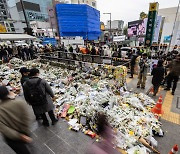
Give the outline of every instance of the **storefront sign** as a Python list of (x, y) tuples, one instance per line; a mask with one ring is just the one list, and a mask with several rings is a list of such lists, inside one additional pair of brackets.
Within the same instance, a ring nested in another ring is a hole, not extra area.
[(120, 42), (125, 40), (126, 36), (124, 35), (122, 36), (114, 36), (113, 38), (113, 42)]
[(162, 17), (161, 25), (159, 33), (158, 44), (161, 42), (162, 34), (164, 25), (165, 17)]
[(104, 31), (105, 30), (105, 26), (104, 23), (101, 23), (100, 27), (101, 31)]
[(171, 36), (164, 36), (164, 43), (169, 43), (171, 39)]
[(154, 35), (153, 39), (153, 43), (156, 42), (157, 44), (159, 36), (160, 32), (161, 25), (162, 21), (162, 16), (157, 16), (156, 22), (155, 25)]
[(33, 20), (46, 21), (47, 19), (47, 17), (43, 14), (37, 12), (27, 11), (26, 11), (28, 18), (31, 22)]
[(0, 25), (0, 31), (1, 33), (6, 32), (7, 32), (5, 26), (1, 24)]
[(145, 35), (145, 29), (146, 25), (145, 27), (146, 23), (145, 22), (147, 21), (144, 20), (135, 20), (137, 21), (128, 22), (128, 36), (130, 37), (137, 36), (141, 36)]
[(154, 32), (156, 19), (157, 15), (157, 11), (158, 11), (159, 4), (157, 2), (155, 3), (150, 3), (148, 18), (146, 33), (145, 44), (145, 46), (150, 47), (152, 43), (153, 39)]

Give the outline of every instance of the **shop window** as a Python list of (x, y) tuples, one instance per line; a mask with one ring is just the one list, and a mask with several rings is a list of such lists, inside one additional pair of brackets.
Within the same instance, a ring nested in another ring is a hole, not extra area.
[(14, 27), (13, 23), (10, 23), (10, 27)]
[(3, 4), (0, 4), (0, 8), (2, 9), (6, 9), (5, 8)]
[(1, 13), (3, 15), (7, 15), (6, 11), (4, 10), (2, 10)]

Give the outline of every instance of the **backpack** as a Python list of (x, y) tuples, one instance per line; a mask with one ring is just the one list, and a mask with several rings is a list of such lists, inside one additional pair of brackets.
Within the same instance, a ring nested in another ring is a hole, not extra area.
[(29, 101), (30, 105), (35, 106), (39, 106), (43, 105), (47, 103), (46, 96), (43, 92), (39, 85), (40, 85), (40, 84), (42, 80), (43, 79), (39, 79), (36, 84), (31, 84), (30, 81), (27, 81), (26, 84), (27, 84), (29, 89), (27, 90), (29, 90), (28, 93)]

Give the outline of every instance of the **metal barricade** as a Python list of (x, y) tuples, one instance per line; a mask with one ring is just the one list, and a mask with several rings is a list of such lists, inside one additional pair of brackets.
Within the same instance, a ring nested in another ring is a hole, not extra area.
[(83, 61), (83, 55), (81, 53), (77, 53), (75, 54), (76, 56), (76, 60), (79, 61)]
[(130, 60), (126, 59), (119, 58), (113, 57), (102, 56), (98, 55), (94, 55), (78, 53), (72, 53), (68, 52), (58, 51), (59, 52), (55, 52), (52, 54), (42, 54), (40, 55), (41, 59), (43, 59), (55, 61), (63, 63), (65, 63), (65, 65), (74, 65), (74, 66), (78, 64), (81, 65), (83, 63), (92, 63), (103, 64), (112, 65), (116, 66), (121, 65), (125, 66), (129, 68), (130, 62)]
[(68, 56), (65, 58), (70, 59), (74, 60), (74, 55), (76, 54), (72, 53), (69, 52), (65, 54)]
[(86, 62), (92, 63), (92, 59), (91, 55), (87, 54), (83, 54), (83, 61)]
[(92, 58), (92, 63), (96, 63), (101, 64), (103, 63), (103, 61), (101, 57), (102, 56), (97, 55), (93, 55), (91, 56)]
[(112, 65), (112, 58), (107, 56), (102, 56), (101, 59), (102, 57), (102, 62), (103, 64)]

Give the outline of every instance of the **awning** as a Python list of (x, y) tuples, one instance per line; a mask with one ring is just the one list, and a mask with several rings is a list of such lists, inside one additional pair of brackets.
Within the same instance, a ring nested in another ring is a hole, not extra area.
[(0, 40), (32, 40), (37, 38), (30, 35), (24, 34), (8, 34), (2, 33), (4, 34), (0, 34)]

